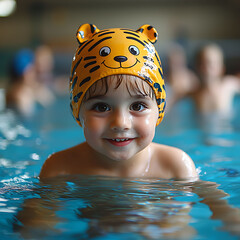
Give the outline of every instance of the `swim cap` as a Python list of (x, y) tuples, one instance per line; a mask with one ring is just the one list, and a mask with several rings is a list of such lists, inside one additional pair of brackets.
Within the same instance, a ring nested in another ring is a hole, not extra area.
[(34, 53), (29, 49), (24, 49), (20, 50), (15, 54), (11, 63), (10, 69), (12, 77), (21, 77), (29, 66), (33, 64), (34, 60)]
[(162, 66), (159, 56), (153, 45), (157, 39), (157, 31), (151, 25), (143, 25), (138, 30), (134, 30), (119, 28), (100, 30), (94, 25), (90, 24), (84, 24), (79, 27), (76, 35), (79, 46), (73, 58), (70, 79), (70, 95), (72, 114), (81, 127), (79, 116), (80, 107), (83, 98), (87, 90), (98, 80), (107, 76), (122, 74), (134, 75), (144, 80), (151, 86), (154, 91), (159, 111), (159, 115), (157, 125), (161, 122), (164, 116), (166, 94), (165, 89)]

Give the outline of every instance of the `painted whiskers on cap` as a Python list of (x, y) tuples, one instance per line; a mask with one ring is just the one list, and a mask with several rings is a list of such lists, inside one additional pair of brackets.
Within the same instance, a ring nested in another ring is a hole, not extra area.
[(79, 117), (79, 109), (86, 91), (98, 80), (107, 76), (122, 74), (127, 74), (137, 76), (147, 82), (152, 88), (155, 94), (159, 112), (158, 124), (162, 121), (164, 114), (166, 102), (165, 101), (166, 97), (162, 66), (160, 59), (153, 45), (157, 39), (157, 31), (151, 25), (143, 25), (136, 31), (129, 29), (118, 28), (102, 30), (100, 31), (95, 25), (89, 24), (82, 24), (77, 31), (77, 39), (79, 46), (73, 59), (70, 78), (70, 97), (72, 113), (78, 123), (81, 125)]

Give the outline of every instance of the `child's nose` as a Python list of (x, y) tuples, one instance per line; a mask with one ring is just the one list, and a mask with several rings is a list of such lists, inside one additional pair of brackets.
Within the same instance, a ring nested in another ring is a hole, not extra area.
[(111, 129), (117, 131), (125, 131), (131, 128), (132, 117), (131, 116), (127, 111), (122, 110), (118, 109), (113, 112), (111, 122)]

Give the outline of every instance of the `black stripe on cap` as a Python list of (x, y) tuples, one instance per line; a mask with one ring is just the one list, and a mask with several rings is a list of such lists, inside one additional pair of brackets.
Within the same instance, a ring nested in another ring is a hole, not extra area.
[(161, 71), (159, 67), (158, 70), (162, 78), (163, 80), (164, 78), (163, 73)]
[(92, 50), (98, 45), (102, 42), (106, 40), (113, 38), (111, 37), (106, 37), (102, 39), (101, 39), (91, 46), (88, 50), (90, 52)]
[(86, 57), (85, 56), (84, 61), (89, 60), (96, 59), (96, 56), (87, 56), (89, 57)]
[(87, 68), (89, 66), (97, 63), (97, 61), (92, 61), (84, 65), (84, 68)]
[(159, 99), (156, 99), (157, 104), (159, 105), (164, 102), (165, 102), (165, 99), (161, 98), (157, 98)]
[(151, 84), (154, 82), (147, 76), (141, 73), (137, 74), (141, 77), (142, 77), (148, 82)]
[(133, 37), (127, 37), (125, 38), (129, 39), (139, 42), (141, 45), (146, 46), (145, 43), (144, 43), (140, 40)]
[(86, 44), (82, 45), (78, 52), (78, 56), (84, 48), (94, 40), (95, 39), (91, 39), (91, 40), (86, 42)]
[(106, 30), (101, 30), (97, 33), (95, 34), (98, 34), (109, 31), (108, 29), (104, 29)]
[(108, 34), (112, 34), (116, 32), (112, 31), (109, 31), (111, 32), (106, 32), (99, 35), (97, 36), (100, 37)]
[(145, 62), (144, 63), (145, 66), (151, 68), (149, 69), (153, 69), (153, 66)]
[(75, 71), (82, 59), (81, 57), (80, 60), (79, 59), (75, 65), (74, 65), (71, 75), (70, 82), (71, 82)]
[(76, 104), (77, 103), (83, 92), (80, 92), (74, 96), (73, 100)]
[(162, 67), (162, 65), (160, 59), (159, 59), (157, 54), (155, 52), (155, 55), (160, 66)]
[(78, 78), (77, 75), (73, 80), (72, 87), (71, 85), (71, 90), (73, 90)]
[(89, 72), (91, 73), (99, 69), (101, 67), (98, 65), (96, 66), (91, 69), (90, 70)]
[(84, 79), (80, 82), (79, 87), (80, 87), (91, 79), (91, 77), (88, 77)]
[(124, 33), (136, 36), (136, 37), (140, 38), (140, 36), (135, 33), (127, 31), (124, 31)]
[(159, 83), (154, 83), (153, 87), (154, 85), (154, 89), (155, 88), (159, 91), (157, 92), (162, 92), (162, 91), (161, 87)]
[(145, 56), (142, 57), (146, 60), (150, 60), (148, 61), (154, 62), (154, 61), (151, 57)]

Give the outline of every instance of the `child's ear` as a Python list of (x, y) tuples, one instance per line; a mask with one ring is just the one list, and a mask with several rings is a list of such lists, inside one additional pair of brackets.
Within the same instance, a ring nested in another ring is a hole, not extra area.
[(77, 41), (78, 41), (80, 45), (84, 42), (89, 40), (95, 33), (99, 32), (99, 30), (96, 26), (92, 24), (86, 24), (88, 23), (81, 25), (78, 29), (76, 35)]
[(141, 32), (142, 34), (146, 35), (148, 39), (151, 43), (155, 43), (157, 41), (158, 35), (158, 34), (155, 28), (150, 25), (149, 25), (145, 24), (147, 25), (142, 25), (137, 31), (137, 32)]

